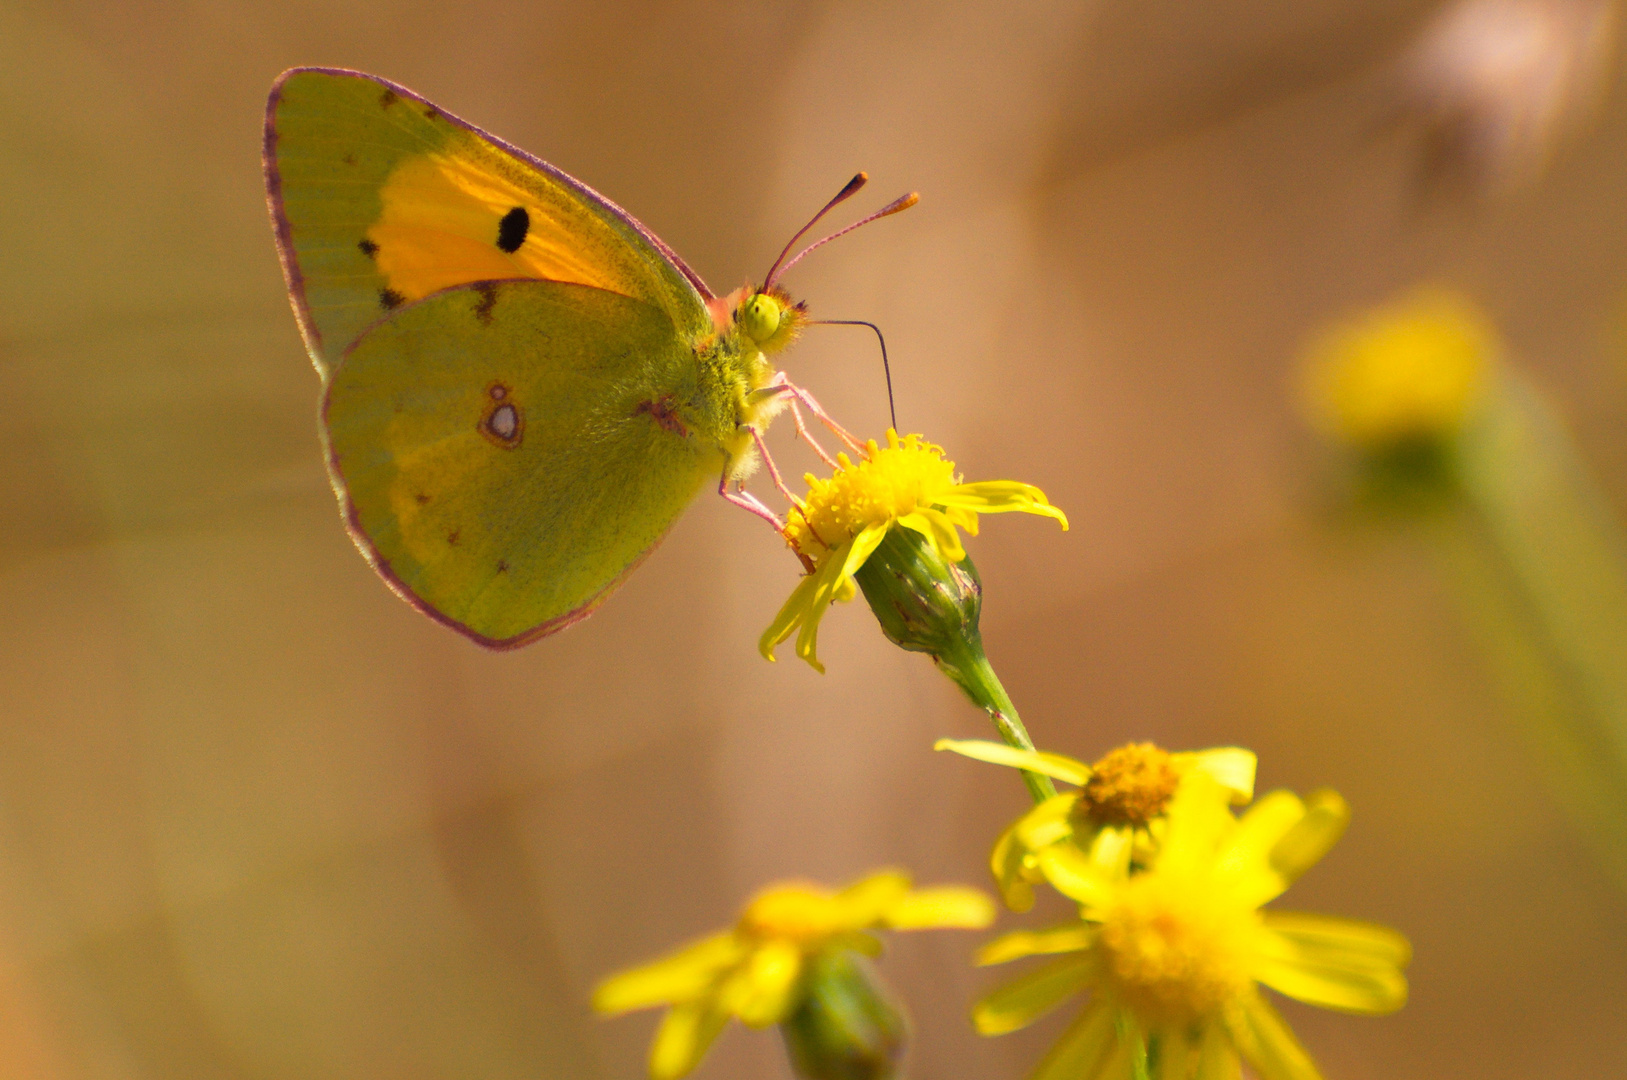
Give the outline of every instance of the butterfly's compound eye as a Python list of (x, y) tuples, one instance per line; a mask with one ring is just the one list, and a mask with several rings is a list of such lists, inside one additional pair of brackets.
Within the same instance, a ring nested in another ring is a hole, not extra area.
[(741, 305), (738, 318), (739, 328), (744, 335), (760, 345), (773, 339), (780, 329), (784, 305), (774, 297), (764, 293), (756, 293)]

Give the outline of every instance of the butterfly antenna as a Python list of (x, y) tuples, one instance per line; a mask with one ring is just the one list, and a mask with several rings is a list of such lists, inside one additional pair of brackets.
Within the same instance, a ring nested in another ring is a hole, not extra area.
[(777, 277), (781, 264), (799, 239), (805, 234), (827, 213), (836, 206), (858, 192), (868, 181), (868, 175), (862, 171), (857, 174), (819, 211), (789, 240), (766, 276), (762, 291), (767, 291), (773, 284)]
[(884, 337), (876, 324), (861, 320), (810, 320), (808, 325), (843, 325), (868, 327), (876, 334), (881, 349), (887, 392), (891, 425), (894, 431), (898, 429), (893, 389)]
[[(879, 219), (908, 209), (919, 201), (919, 194), (914, 191), (900, 197), (874, 213), (810, 245), (788, 261), (782, 267), (776, 264), (778, 274), (786, 272), (804, 257), (814, 250), (862, 226)], [(764, 289), (768, 288), (778, 275), (772, 274)]]

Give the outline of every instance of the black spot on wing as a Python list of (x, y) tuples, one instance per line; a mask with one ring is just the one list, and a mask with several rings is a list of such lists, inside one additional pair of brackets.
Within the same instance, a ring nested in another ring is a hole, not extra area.
[(496, 244), (502, 251), (512, 254), (517, 251), (525, 241), (529, 228), (529, 215), (525, 208), (516, 206), (500, 220)]
[(405, 300), (404, 295), (392, 289), (386, 288), (379, 291), (380, 306), (385, 310), (392, 310), (401, 305)]
[(378, 250), (378, 245), (370, 240), (364, 239), (358, 243), (358, 248), (362, 253), (370, 258), (374, 257)]
[(396, 104), (399, 99), (397, 94), (392, 90), (387, 89), (382, 92), (380, 102), (383, 108), (387, 109)]

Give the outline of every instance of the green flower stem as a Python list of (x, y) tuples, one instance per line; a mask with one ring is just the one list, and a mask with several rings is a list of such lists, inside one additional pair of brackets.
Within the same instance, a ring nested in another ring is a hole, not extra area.
[(1557, 782), (1557, 794), (1584, 826), (1606, 866), (1627, 885), (1627, 538), (1565, 427), (1546, 401), (1512, 372), (1504, 372), (1479, 422), (1464, 434), (1461, 481), (1472, 515), (1470, 520), (1441, 524), (1436, 530), (1487, 647)]
[[(951, 646), (935, 656), (939, 668), (962, 688), (971, 700), (988, 712), (1002, 740), (1012, 747), (1032, 751), (1035, 747), (1014, 706), (985, 655), (980, 638), (975, 632), (962, 637)], [(1021, 774), (1035, 802), (1039, 803), (1056, 795), (1056, 789), (1050, 777), (1024, 770)]]
[[(974, 702), (989, 713), (1002, 739), (1011, 747), (1031, 751), (1035, 749), (1013, 705), (986, 658), (979, 629), (982, 587), (970, 555), (953, 563), (914, 529), (892, 527), (854, 577), (887, 638), (906, 650), (926, 653)], [(1049, 777), (1024, 771), (1024, 780), (1037, 803), (1057, 794)]]
[(1606, 870), (1622, 886), (1627, 888), (1627, 781), (1610, 763), (1610, 755), (1588, 718), (1591, 709), (1586, 693), (1536, 618), (1524, 588), (1473, 509), (1466, 507), (1429, 521), (1428, 534), (1486, 660), (1486, 672), (1534, 754), (1533, 772), (1542, 778)]

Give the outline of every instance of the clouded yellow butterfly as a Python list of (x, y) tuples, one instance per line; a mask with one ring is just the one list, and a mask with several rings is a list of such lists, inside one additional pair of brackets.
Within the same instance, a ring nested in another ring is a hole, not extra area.
[[(489, 648), (513, 647), (560, 629), (588, 615), (651, 549), (709, 478), (734, 502), (756, 503), (727, 484), (749, 466), (755, 436), (790, 387), (776, 379), (765, 356), (788, 343), (806, 320), (775, 283), (785, 252), (761, 287), (717, 297), (679, 257), (632, 216), (579, 181), (383, 79), (342, 69), (299, 68), (278, 77), (265, 119), (264, 169), (277, 243), (299, 327), (324, 384), (322, 414), (329, 469), (348, 527), (365, 556), (399, 596)], [(864, 220), (911, 206), (911, 194)], [(825, 209), (859, 189), (861, 173)]]

